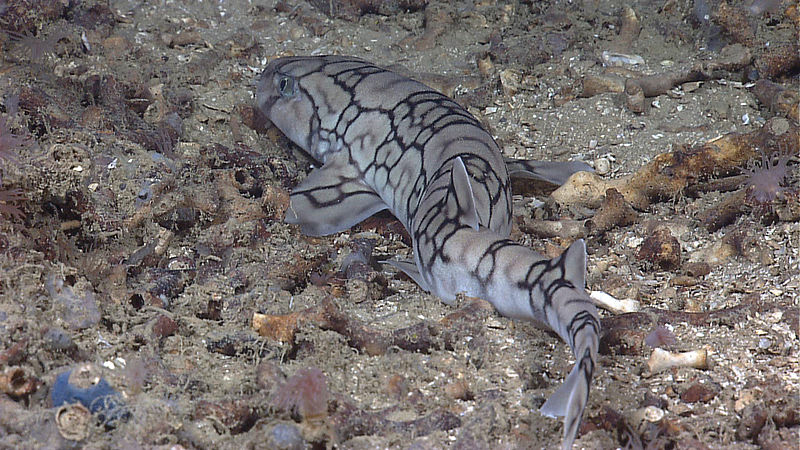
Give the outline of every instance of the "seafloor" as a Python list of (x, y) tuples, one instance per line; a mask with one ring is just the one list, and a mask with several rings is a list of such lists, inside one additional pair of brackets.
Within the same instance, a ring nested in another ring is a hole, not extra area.
[[(11, 0), (0, 2), (2, 67), (0, 80), (0, 448), (552, 448), (560, 445), (562, 424), (536, 412), (572, 367), (571, 353), (556, 336), (526, 323), (513, 323), (471, 298), (449, 307), (379, 261), (410, 252), (400, 224), (386, 213), (335, 236), (310, 239), (282, 221), (289, 190), (309, 172), (312, 162), (253, 110), (254, 82), (269, 59), (286, 55), (347, 54), (394, 66), (452, 96), (487, 125), (507, 157), (589, 161), (603, 180), (619, 179), (649, 166), (657, 155), (671, 154), (672, 164), (658, 170), (677, 186), (650, 186), (644, 203), (603, 191), (625, 215), (596, 215), (609, 206), (554, 201), (547, 186), (515, 181), (515, 239), (551, 256), (582, 235), (589, 247), (587, 288), (637, 302), (642, 312), (619, 316), (603, 310), (605, 332), (599, 364), (577, 446), (587, 448), (797, 448), (800, 428), (798, 310), (800, 299), (800, 222), (798, 211), (798, 9), (789, 0), (535, 1), (197, 1), (113, 1)], [(706, 350), (707, 364), (650, 371), (651, 345), (673, 352)], [(729, 142), (746, 158), (719, 163), (719, 170), (694, 170), (708, 142)], [(628, 81), (658, 79), (660, 90), (639, 97)], [(119, 393), (109, 405), (90, 402), (97, 391)], [(254, 330), (254, 313), (284, 327)], [(753, 192), (752, 177), (771, 184), (775, 195)], [(86, 406), (54, 407), (54, 398), (82, 400)], [(765, 175), (764, 160), (787, 169), (778, 176)]]

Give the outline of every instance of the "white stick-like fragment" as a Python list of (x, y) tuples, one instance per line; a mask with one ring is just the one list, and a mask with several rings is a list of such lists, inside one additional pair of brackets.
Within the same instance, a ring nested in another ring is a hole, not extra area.
[(637, 300), (631, 299), (624, 299), (620, 300), (603, 291), (591, 291), (590, 296), (595, 302), (596, 305), (609, 311), (615, 314), (620, 314), (632, 312), (636, 312), (640, 310), (640, 304)]
[(649, 374), (654, 374), (667, 369), (675, 367), (691, 367), (701, 369), (708, 369), (708, 353), (707, 349), (703, 349), (680, 353), (674, 353), (663, 350), (659, 348), (655, 348), (647, 363), (648, 370)]

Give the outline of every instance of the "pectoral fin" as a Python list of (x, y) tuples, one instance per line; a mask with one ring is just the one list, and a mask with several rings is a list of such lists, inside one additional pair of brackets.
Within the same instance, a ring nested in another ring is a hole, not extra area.
[(403, 272), (411, 278), (423, 289), (428, 292), (432, 291), (422, 277), (416, 265), (413, 261), (405, 260), (387, 260), (382, 263), (390, 265)]
[(557, 185), (563, 185), (572, 174), (581, 171), (595, 171), (587, 164), (580, 161), (570, 161), (566, 162), (513, 159), (506, 158), (506, 163), (510, 177), (519, 178), (527, 178), (541, 180)]
[(354, 177), (349, 173), (354, 171), (339, 163), (340, 158), (333, 158), (322, 167), (313, 170), (291, 193), (290, 204), (285, 216), (285, 223), (300, 224), (304, 234), (315, 236), (328, 235), (347, 229), (387, 207), (381, 198), (359, 178)]

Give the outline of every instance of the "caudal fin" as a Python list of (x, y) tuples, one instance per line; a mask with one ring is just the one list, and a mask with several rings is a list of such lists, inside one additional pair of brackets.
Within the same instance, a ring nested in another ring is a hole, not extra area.
[(588, 347), (581, 358), (576, 363), (564, 382), (559, 388), (544, 404), (540, 410), (542, 414), (553, 417), (565, 416), (562, 449), (571, 449), (579, 428), (585, 407), (588, 401), (589, 391), (595, 364), (591, 351)]

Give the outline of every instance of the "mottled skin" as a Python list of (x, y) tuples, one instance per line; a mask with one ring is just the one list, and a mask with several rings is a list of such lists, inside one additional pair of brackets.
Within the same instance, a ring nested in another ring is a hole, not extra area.
[(330, 56), (281, 58), (268, 64), (258, 83), (257, 105), (284, 134), (323, 164), (293, 190), (286, 222), (300, 224), (304, 233), (320, 236), (341, 231), (388, 207), (412, 235), (414, 260), (388, 262), (407, 273), (423, 288), (451, 303), (459, 292), (489, 300), (501, 314), (514, 318), (538, 321), (550, 327), (572, 347), (577, 363), (562, 386), (541, 408), (544, 414), (566, 416), (563, 447), (572, 447), (588, 397), (597, 352), (599, 323), (594, 305), (584, 290), (585, 244), (580, 240), (552, 261), (508, 239), (512, 217), (509, 172), (561, 184), (573, 172), (589, 169), (584, 163), (555, 163), (528, 161), (505, 162), (496, 143), (474, 117), (450, 99), (420, 83), (356, 58)]

